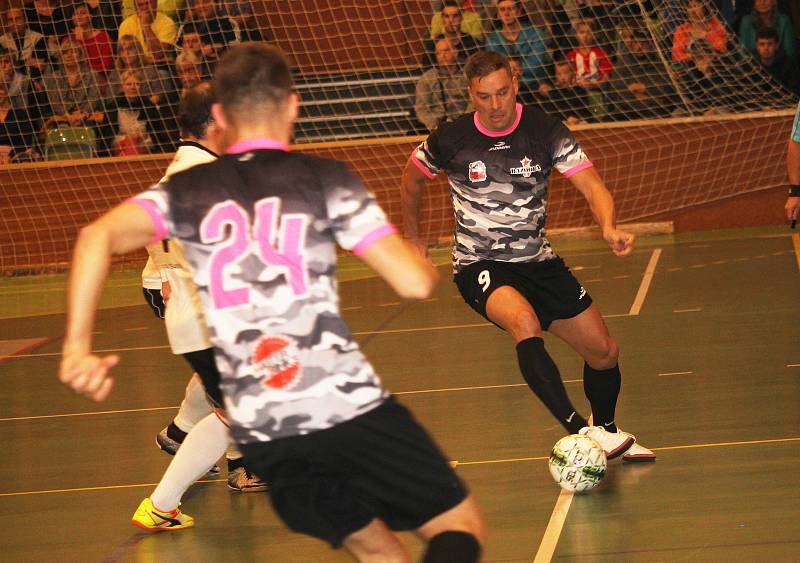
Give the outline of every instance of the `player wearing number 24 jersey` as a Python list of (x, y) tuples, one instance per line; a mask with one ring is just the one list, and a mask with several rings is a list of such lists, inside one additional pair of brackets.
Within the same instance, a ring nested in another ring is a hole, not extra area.
[(161, 237), (168, 232), (179, 235), (203, 300), (219, 371), (234, 439), (240, 443), (268, 440), (330, 428), (336, 421), (348, 420), (379, 405), (387, 395), (338, 314), (335, 280), (336, 243), (357, 253), (394, 230), (365, 186), (340, 163), (290, 151), (287, 145), (263, 138), (233, 145), (216, 161), (179, 174), (132, 199), (149, 211)]

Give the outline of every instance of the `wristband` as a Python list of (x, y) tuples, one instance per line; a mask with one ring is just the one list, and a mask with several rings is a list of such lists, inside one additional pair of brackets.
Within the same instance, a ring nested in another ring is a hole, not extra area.
[(789, 186), (789, 197), (800, 197), (800, 185), (796, 184)]

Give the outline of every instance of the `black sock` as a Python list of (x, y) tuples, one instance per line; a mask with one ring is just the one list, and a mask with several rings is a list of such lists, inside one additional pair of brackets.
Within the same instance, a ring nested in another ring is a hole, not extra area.
[(243, 458), (232, 459), (227, 458), (227, 467), (229, 473), (240, 467), (244, 467)]
[(182, 443), (187, 435), (187, 432), (182, 431), (173, 421), (168, 425), (166, 434), (169, 438), (179, 443)]
[(557, 367), (545, 349), (543, 339), (539, 337), (532, 337), (519, 342), (516, 347), (520, 369), (525, 380), (531, 389), (569, 433), (574, 434), (587, 425), (586, 420), (576, 412), (567, 395)]
[(481, 552), (481, 547), (474, 535), (465, 532), (457, 531), (447, 531), (435, 535), (429, 542), (425, 553), (422, 559), (422, 563), (476, 563), (479, 559)]
[(596, 370), (587, 364), (584, 364), (584, 391), (591, 405), (594, 425), (603, 426), (608, 432), (616, 432), (615, 411), (617, 399), (621, 386), (621, 375), (618, 364), (612, 368), (604, 370)]

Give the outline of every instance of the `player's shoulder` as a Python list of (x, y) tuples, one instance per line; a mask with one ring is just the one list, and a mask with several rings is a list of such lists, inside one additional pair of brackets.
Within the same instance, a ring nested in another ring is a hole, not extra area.
[(560, 123), (560, 119), (553, 115), (545, 112), (537, 106), (533, 105), (523, 105), (521, 123), (526, 127), (532, 127), (536, 128), (540, 131), (543, 129), (549, 129)]
[(461, 147), (470, 139), (474, 138), (476, 130), (474, 123), (474, 112), (470, 112), (461, 116), (453, 121), (441, 123), (429, 136), (427, 141), (430, 148), (437, 151), (442, 154), (446, 154), (454, 151)]

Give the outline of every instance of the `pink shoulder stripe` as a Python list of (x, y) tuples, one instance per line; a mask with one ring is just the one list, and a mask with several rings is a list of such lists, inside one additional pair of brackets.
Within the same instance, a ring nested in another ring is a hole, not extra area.
[(397, 233), (397, 229), (391, 224), (387, 224), (369, 233), (360, 240), (351, 250), (357, 256), (359, 256), (375, 243), (385, 237)]
[(415, 149), (410, 156), (410, 160), (419, 168), (428, 179), (435, 179), (436, 175), (430, 172), (419, 160), (415, 155), (416, 149)]
[(590, 160), (586, 160), (563, 173), (563, 176), (568, 178), (581, 171), (589, 168), (593, 167), (593, 163)]
[(133, 197), (127, 200), (126, 203), (131, 203), (139, 206), (148, 214), (153, 224), (155, 231), (155, 235), (148, 245), (161, 241), (168, 236), (168, 231), (165, 220), (153, 202), (148, 199)]

